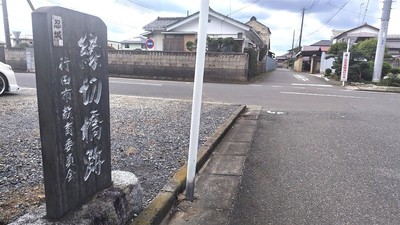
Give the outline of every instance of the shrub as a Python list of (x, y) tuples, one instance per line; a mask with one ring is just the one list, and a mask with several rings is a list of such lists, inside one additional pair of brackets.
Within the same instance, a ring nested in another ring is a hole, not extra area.
[(392, 68), (390, 71), (390, 73), (395, 74), (400, 74), (400, 68)]
[(386, 75), (390, 72), (392, 68), (391, 64), (385, 61), (384, 60), (382, 67), (382, 77)]
[(385, 78), (387, 79), (383, 79), (380, 83), (380, 85), (392, 86), (399, 87), (400, 87), (400, 77), (396, 74), (389, 73)]
[(348, 81), (351, 82), (355, 82), (370, 81), (372, 80), (373, 68), (373, 62), (366, 62), (362, 61), (364, 62), (359, 62), (350, 66), (349, 68), (348, 77)]
[(331, 76), (332, 70), (331, 68), (327, 68), (325, 71), (325, 75), (327, 76)]

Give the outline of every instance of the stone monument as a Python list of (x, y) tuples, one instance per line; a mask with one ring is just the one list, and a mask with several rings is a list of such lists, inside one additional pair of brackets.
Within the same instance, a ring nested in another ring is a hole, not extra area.
[(82, 205), (100, 191), (111, 186), (110, 124), (107, 43), (107, 28), (103, 21), (97, 17), (59, 7), (44, 7), (36, 10), (32, 13), (34, 48), (38, 105), (42, 151), (47, 217), (51, 219), (58, 219)]

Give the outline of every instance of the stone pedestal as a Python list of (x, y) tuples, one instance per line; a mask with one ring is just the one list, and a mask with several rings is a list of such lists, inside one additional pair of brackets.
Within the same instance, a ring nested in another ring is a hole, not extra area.
[(122, 171), (112, 171), (112, 176), (113, 186), (102, 191), (95, 195), (91, 201), (84, 205), (78, 210), (66, 216), (58, 221), (51, 221), (46, 218), (46, 208), (44, 204), (33, 211), (24, 215), (10, 225), (27, 225), (31, 224), (40, 225), (62, 225), (77, 224), (81, 225), (98, 224), (125, 224), (142, 210), (142, 190), (138, 179), (133, 173)]

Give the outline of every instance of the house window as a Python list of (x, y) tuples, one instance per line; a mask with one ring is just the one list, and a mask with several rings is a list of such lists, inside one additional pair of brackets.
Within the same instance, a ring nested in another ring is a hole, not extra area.
[(238, 39), (242, 39), (243, 37), (243, 33), (238, 33)]
[(141, 44), (141, 48), (143, 49), (147, 49), (146, 48), (145, 44)]
[(125, 44), (125, 48), (130, 48), (129, 44)]

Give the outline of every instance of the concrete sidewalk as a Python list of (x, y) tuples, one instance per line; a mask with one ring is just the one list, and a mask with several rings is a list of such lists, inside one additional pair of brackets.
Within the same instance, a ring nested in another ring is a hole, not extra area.
[(201, 225), (202, 224), (213, 225), (228, 224), (235, 199), (236, 197), (237, 189), (240, 183), (244, 165), (246, 159), (247, 153), (250, 148), (252, 138), (257, 126), (258, 117), (262, 107), (254, 106), (249, 106), (247, 112), (242, 115), (219, 144), (211, 157), (197, 176), (195, 190), (195, 200), (191, 202), (184, 200), (184, 195), (182, 195), (176, 206), (172, 211), (169, 217), (165, 220), (164, 224), (174, 225), (185, 224)]

